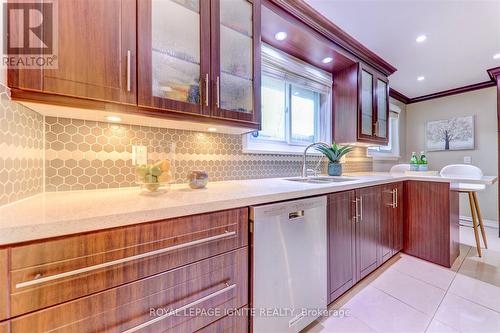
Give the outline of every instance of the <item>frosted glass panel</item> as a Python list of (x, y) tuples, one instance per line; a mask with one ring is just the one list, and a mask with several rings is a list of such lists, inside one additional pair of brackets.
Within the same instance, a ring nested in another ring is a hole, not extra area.
[(373, 114), (372, 109), (373, 105), (372, 94), (373, 80), (373, 76), (369, 73), (363, 70), (362, 72), (361, 85), (361, 93), (362, 129), (361, 128), (362, 134), (368, 135), (372, 136), (373, 124), (372, 126), (373, 118)]
[(252, 81), (246, 79), (242, 79), (236, 76), (230, 75), (225, 73), (221, 73), (221, 107), (226, 110), (230, 110), (245, 113), (252, 112), (253, 97), (252, 90)]
[(200, 58), (200, 25), (199, 0), (152, 0), (152, 76), (153, 96), (197, 104), (199, 103)]
[(377, 111), (378, 131), (377, 136), (384, 138), (387, 137), (387, 86), (386, 82), (379, 79), (377, 81)]
[(252, 4), (245, 0), (220, 0), (220, 64), (221, 68), (220, 87), (221, 109), (247, 113), (253, 112), (253, 103), (252, 99), (253, 91), (252, 75), (253, 71), (252, 16)]

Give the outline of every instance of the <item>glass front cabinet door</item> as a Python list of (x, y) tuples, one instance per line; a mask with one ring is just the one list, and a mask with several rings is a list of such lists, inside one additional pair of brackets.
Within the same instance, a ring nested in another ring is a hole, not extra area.
[(362, 142), (386, 145), (388, 141), (388, 122), (389, 110), (388, 105), (389, 101), (388, 90), (388, 82), (387, 78), (366, 66), (360, 64), (358, 80), (359, 84), (358, 91), (359, 96), (358, 115), (358, 141)]
[(260, 0), (140, 0), (138, 4), (139, 83), (138, 98), (140, 106), (168, 111), (187, 113), (258, 124), (256, 108), (258, 95), (256, 87), (260, 76), (257, 70), (260, 48)]

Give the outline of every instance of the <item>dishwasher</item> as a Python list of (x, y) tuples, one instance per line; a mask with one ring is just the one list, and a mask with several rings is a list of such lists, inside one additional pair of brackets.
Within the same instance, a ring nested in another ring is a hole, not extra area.
[(253, 239), (253, 252), (251, 256), (253, 264), (252, 311), (253, 332), (260, 333), (298, 332), (324, 313), (327, 306), (327, 230), (326, 226), (327, 216), (327, 198), (323, 196), (260, 206), (252, 206), (250, 214)]

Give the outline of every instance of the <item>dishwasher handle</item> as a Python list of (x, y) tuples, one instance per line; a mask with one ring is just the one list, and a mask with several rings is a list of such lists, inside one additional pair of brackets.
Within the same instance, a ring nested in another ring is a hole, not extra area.
[(288, 215), (288, 219), (290, 220), (294, 220), (299, 218), (303, 218), (305, 215), (305, 211), (303, 210), (297, 210), (299, 211), (290, 212)]

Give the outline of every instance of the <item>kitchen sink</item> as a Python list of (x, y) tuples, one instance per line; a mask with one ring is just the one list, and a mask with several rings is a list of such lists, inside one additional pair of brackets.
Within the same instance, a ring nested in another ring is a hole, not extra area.
[(308, 183), (316, 184), (335, 183), (339, 183), (343, 182), (354, 181), (358, 179), (347, 177), (335, 177), (321, 176), (319, 177), (295, 178), (285, 178), (285, 180), (290, 181)]

